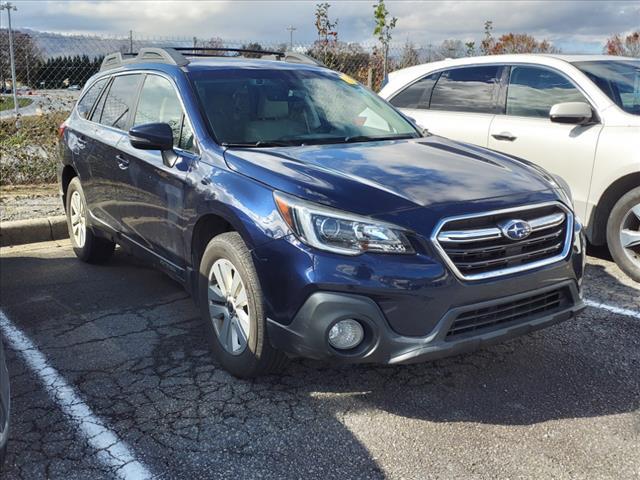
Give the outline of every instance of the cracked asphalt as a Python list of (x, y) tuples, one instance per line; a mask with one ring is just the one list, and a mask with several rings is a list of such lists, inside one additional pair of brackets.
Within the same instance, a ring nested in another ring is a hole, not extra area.
[[(238, 380), (225, 373), (210, 355), (196, 308), (182, 288), (166, 276), (118, 250), (107, 266), (92, 266), (76, 261), (68, 242), (51, 242), (2, 249), (0, 263), (0, 309), (33, 343), (84, 402), (130, 448), (135, 458), (160, 479), (249, 478), (512, 478), (631, 479), (640, 477), (640, 319), (590, 307), (577, 319), (474, 353), (425, 364), (406, 366), (336, 366), (310, 361), (293, 360), (282, 374), (251, 381)], [(17, 351), (6, 348), (12, 385), (12, 429), (3, 479), (111, 479), (118, 474), (99, 459), (100, 454), (70, 421)], [(640, 313), (640, 285), (625, 278), (607, 258), (589, 257), (584, 296), (593, 300)]]

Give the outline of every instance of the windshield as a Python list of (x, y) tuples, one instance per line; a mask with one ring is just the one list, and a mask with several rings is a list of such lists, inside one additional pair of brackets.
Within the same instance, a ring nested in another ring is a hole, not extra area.
[(636, 60), (605, 60), (603, 61), (593, 61), (577, 62), (573, 64), (584, 73), (614, 102), (627, 113), (636, 115), (640, 115), (640, 61)]
[(326, 143), (341, 143), (388, 139), (412, 138), (421, 136), (412, 124), (382, 100), (348, 76), (329, 71), (306, 70), (248, 69), (233, 68), (229, 69), (190, 72), (190, 76), (212, 131), (219, 143), (229, 146), (281, 146)]

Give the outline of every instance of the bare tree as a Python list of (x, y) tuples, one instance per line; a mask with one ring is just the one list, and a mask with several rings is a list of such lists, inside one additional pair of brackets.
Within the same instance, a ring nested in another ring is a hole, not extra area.
[(605, 54), (632, 57), (640, 57), (640, 31), (635, 31), (628, 35), (624, 39), (618, 34), (614, 35), (608, 39), (605, 45), (604, 50)]

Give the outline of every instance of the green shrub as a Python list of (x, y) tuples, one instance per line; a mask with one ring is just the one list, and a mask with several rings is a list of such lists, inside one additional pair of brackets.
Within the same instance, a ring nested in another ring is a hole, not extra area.
[(20, 129), (16, 127), (15, 120), (11, 119), (0, 121), (0, 185), (32, 184), (37, 183), (50, 183), (56, 181), (57, 143), (57, 133), (59, 125), (67, 118), (69, 112), (57, 112), (38, 116), (22, 117)]

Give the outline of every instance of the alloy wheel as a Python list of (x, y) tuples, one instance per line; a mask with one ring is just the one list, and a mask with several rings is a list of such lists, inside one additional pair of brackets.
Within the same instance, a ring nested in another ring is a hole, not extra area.
[(86, 240), (86, 224), (85, 207), (79, 192), (77, 190), (72, 193), (70, 204), (70, 211), (72, 231), (73, 236), (76, 247), (83, 248)]
[(229, 260), (222, 258), (215, 261), (209, 274), (208, 297), (210, 317), (219, 340), (221, 344), (227, 352), (233, 355), (240, 355), (246, 349), (250, 332), (250, 314), (248, 302), (247, 291), (239, 272)]
[(621, 244), (626, 254), (635, 265), (636, 267), (640, 268), (640, 204), (635, 204), (625, 215), (622, 222), (619, 234)]

